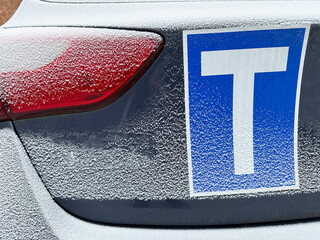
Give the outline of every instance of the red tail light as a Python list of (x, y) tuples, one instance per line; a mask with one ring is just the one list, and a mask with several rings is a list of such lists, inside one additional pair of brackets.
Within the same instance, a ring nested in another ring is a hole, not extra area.
[(26, 29), (9, 29), (0, 31), (0, 54), (5, 55), (8, 59), (1, 59), (0, 71), (1, 100), (8, 116), (13, 119), (59, 113), (85, 110), (97, 108), (110, 103), (123, 94), (136, 81), (155, 59), (162, 47), (163, 43), (162, 39), (158, 34), (123, 30), (90, 29), (80, 28), (28, 28)]
[(4, 108), (2, 104), (0, 104), (0, 121), (9, 120), (10, 119), (6, 113)]

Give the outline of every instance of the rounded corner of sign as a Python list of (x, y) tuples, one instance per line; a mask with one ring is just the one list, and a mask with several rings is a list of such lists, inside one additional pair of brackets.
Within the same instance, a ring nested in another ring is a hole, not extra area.
[(199, 194), (195, 192), (192, 186), (189, 186), (189, 196), (192, 197), (197, 197), (198, 195)]

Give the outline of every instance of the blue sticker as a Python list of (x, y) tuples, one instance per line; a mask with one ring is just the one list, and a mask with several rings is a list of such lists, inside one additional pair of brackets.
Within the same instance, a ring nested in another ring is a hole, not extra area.
[(257, 29), (193, 30), (183, 32), (185, 81), (185, 98), (190, 190), (191, 196), (201, 196), (291, 189), (299, 187), (297, 156), (297, 132), (301, 79), (308, 35), (310, 26), (286, 26), (261, 28)]

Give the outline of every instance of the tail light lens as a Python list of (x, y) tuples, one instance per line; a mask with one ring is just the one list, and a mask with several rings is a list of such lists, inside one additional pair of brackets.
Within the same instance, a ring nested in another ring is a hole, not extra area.
[[(163, 40), (158, 34), (123, 30), (116, 30), (81, 28), (18, 28), (16, 29), (8, 29), (0, 31), (0, 75), (1, 101), (3, 105), (4, 117), (8, 116), (12, 119), (18, 119), (27, 117), (95, 109), (110, 103), (123, 94), (139, 78), (155, 59), (163, 46)], [(2, 115), (0, 111), (0, 121)]]

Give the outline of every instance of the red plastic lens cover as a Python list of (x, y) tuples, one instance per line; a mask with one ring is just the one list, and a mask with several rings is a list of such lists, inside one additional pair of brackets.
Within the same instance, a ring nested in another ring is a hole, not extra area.
[(2, 65), (0, 62), (0, 74), (1, 100), (9, 116), (13, 119), (36, 116), (93, 109), (109, 104), (123, 94), (136, 81), (155, 59), (162, 48), (163, 41), (159, 34), (134, 31), (84, 28), (30, 28), (18, 29), (8, 29), (0, 31), (0, 51), (10, 60), (2, 59)]

